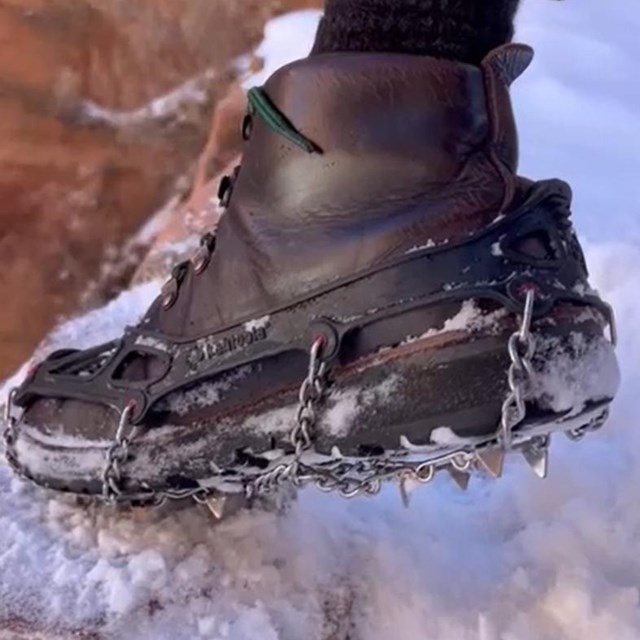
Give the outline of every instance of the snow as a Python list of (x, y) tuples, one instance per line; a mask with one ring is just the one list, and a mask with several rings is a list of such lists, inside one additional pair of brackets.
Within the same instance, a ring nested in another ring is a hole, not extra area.
[(370, 406), (381, 403), (391, 397), (398, 388), (402, 381), (401, 376), (391, 375), (384, 381), (371, 387), (360, 389), (351, 389), (331, 392), (327, 399), (327, 406), (318, 427), (329, 435), (336, 436), (342, 436), (347, 435), (357, 417)]
[[(578, 445), (559, 439), (553, 445), (549, 480), (540, 483), (519, 459), (508, 460), (502, 482), (475, 480), (465, 495), (444, 478), (437, 478), (431, 487), (414, 492), (408, 511), (391, 487), (375, 500), (344, 501), (309, 489), (285, 513), (247, 512), (216, 526), (203, 508), (120, 514), (85, 509), (53, 499), (15, 480), (0, 466), (0, 630), (9, 619), (35, 621), (47, 639), (77, 630), (108, 639), (374, 640), (438, 638), (444, 640), (636, 640), (640, 635), (640, 518), (636, 489), (640, 484), (640, 435), (637, 425), (640, 372), (640, 265), (638, 259), (640, 223), (636, 181), (640, 171), (640, 85), (632, 80), (639, 52), (640, 7), (629, 0), (565, 2), (527, 1), (521, 16), (520, 38), (538, 46), (538, 62), (515, 87), (522, 140), (523, 173), (537, 177), (557, 175), (571, 179), (576, 190), (576, 219), (588, 239), (587, 252), (595, 286), (618, 309), (623, 386), (606, 429)], [(157, 291), (156, 282), (126, 294), (103, 311), (59, 330), (56, 340), (81, 347), (116, 336), (124, 324), (132, 323)], [(306, 13), (279, 19), (262, 50), (271, 63), (291, 44), (309, 43), (318, 14)]]
[[(177, 195), (174, 195), (168, 199), (166, 203), (157, 210), (142, 226), (135, 237), (135, 241), (139, 244), (146, 246), (153, 244), (159, 234), (166, 226), (170, 219), (171, 215), (179, 204), (181, 198)], [(179, 178), (176, 182), (176, 188), (178, 188), (181, 181)]]
[[(408, 254), (418, 252), (427, 249), (435, 248), (437, 246), (436, 242), (430, 239), (425, 243), (420, 245), (416, 245), (405, 252)], [(444, 241), (440, 243), (443, 245), (447, 244), (448, 241)]]
[(151, 252), (151, 255), (158, 254), (171, 254), (175, 256), (181, 256), (193, 253), (197, 250), (200, 245), (199, 237), (193, 235), (186, 238), (184, 240), (176, 241), (170, 244), (154, 247)]
[(588, 401), (601, 400), (615, 396), (620, 383), (620, 376), (615, 357), (608, 345), (587, 343), (583, 335), (576, 333), (569, 337), (573, 357), (569, 356), (565, 346), (561, 346), (556, 338), (538, 342), (537, 349), (547, 354), (547, 361), (543, 369), (534, 379), (535, 395), (542, 398), (544, 405), (559, 413), (570, 410), (577, 415), (584, 409)]
[(81, 317), (60, 325), (50, 336), (51, 345), (65, 345), (70, 348), (83, 349), (120, 337), (125, 327), (137, 323), (142, 315), (159, 294), (160, 290), (160, 283), (156, 281), (141, 284), (121, 294), (102, 309), (97, 309)]
[(265, 39), (255, 54), (265, 62), (261, 71), (247, 78), (243, 85), (246, 89), (264, 84), (271, 75), (281, 67), (293, 61), (307, 56), (311, 49), (317, 25), (321, 16), (320, 12), (313, 10), (305, 10), (283, 15), (271, 20), (267, 25), (265, 31)]
[(244, 324), (245, 331), (249, 332), (253, 332), (268, 328), (270, 323), (270, 316), (267, 315), (263, 317), (249, 321)]
[(169, 410), (180, 415), (185, 415), (195, 408), (207, 407), (217, 403), (221, 400), (224, 394), (233, 388), (244, 378), (251, 372), (251, 367), (242, 367), (237, 370), (224, 376), (219, 381), (203, 384), (198, 386), (185, 392), (177, 392), (168, 396), (166, 400)]
[(640, 84), (635, 81), (640, 50), (637, 34), (640, 24), (640, 11), (635, 2), (586, 0), (559, 3), (525, 0), (519, 19), (518, 39), (536, 47), (536, 59), (530, 70), (513, 87), (517, 118), (522, 125), (520, 132), (521, 165), (532, 179), (559, 175), (570, 182), (575, 192), (575, 207), (579, 231), (595, 238), (610, 241), (620, 237), (624, 228), (626, 241), (636, 245), (640, 241), (638, 176), (640, 172), (640, 109)]
[(0, 406), (4, 405), (9, 392), (24, 376), (33, 363), (40, 361), (58, 348), (86, 349), (119, 338), (127, 325), (135, 325), (143, 314), (160, 292), (161, 282), (151, 281), (137, 286), (123, 293), (103, 308), (95, 310), (82, 317), (74, 319), (58, 326), (48, 338), (46, 342), (34, 355), (31, 361), (27, 363), (3, 385), (0, 385)]
[(483, 329), (488, 332), (491, 331), (492, 327), (497, 327), (500, 319), (505, 317), (508, 313), (503, 309), (498, 309), (489, 313), (483, 312), (478, 306), (474, 300), (463, 301), (459, 312), (452, 317), (446, 320), (441, 328), (433, 328), (424, 333), (419, 336), (410, 336), (405, 340), (403, 344), (410, 344), (420, 340), (431, 338), (448, 332), (465, 331), (473, 332)]
[[(101, 123), (117, 127), (127, 127), (172, 118), (180, 117), (182, 111), (191, 105), (204, 105), (209, 99), (209, 88), (216, 75), (214, 71), (209, 69), (187, 80), (163, 95), (156, 97), (140, 108), (126, 111), (106, 108), (90, 100), (85, 100), (81, 105), (81, 117), (88, 121)], [(239, 60), (236, 71), (241, 74), (245, 71)]]

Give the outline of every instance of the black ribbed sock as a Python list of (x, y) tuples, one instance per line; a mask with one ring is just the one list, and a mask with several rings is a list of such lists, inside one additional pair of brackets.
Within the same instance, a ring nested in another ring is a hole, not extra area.
[(312, 54), (336, 52), (390, 52), (426, 55), (477, 64), (494, 48), (511, 40), (513, 36), (513, 21), (520, 0), (326, 0), (325, 14), (319, 26)]

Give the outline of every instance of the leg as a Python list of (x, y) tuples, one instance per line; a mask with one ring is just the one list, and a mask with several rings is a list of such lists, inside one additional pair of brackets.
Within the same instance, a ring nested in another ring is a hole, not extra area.
[(426, 55), (477, 64), (493, 49), (510, 41), (513, 36), (513, 21), (520, 0), (373, 0), (327, 0), (325, 14), (320, 24), (313, 50), (314, 54), (337, 52), (388, 52)]

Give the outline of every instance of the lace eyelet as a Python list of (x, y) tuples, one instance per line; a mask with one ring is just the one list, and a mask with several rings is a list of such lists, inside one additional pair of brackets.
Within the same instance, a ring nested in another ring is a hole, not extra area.
[(206, 248), (200, 248), (194, 257), (193, 262), (194, 274), (199, 275), (205, 270), (209, 263), (211, 254)]
[(242, 137), (244, 141), (249, 141), (253, 131), (254, 121), (252, 113), (247, 113), (243, 119), (242, 128)]
[(197, 275), (201, 274), (206, 268), (210, 262), (211, 256), (215, 250), (216, 246), (216, 236), (212, 233), (205, 233), (200, 240), (200, 247), (194, 255), (192, 259), (192, 263), (194, 268), (194, 273)]
[(164, 309), (168, 309), (174, 304), (177, 299), (180, 285), (186, 276), (189, 268), (189, 262), (185, 261), (177, 264), (173, 267), (170, 278), (164, 283), (161, 289), (161, 302)]
[(172, 278), (162, 286), (161, 293), (161, 301), (162, 307), (166, 310), (172, 307), (175, 302), (177, 298), (177, 282)]
[(229, 176), (224, 176), (221, 181), (218, 191), (218, 195), (220, 206), (225, 208), (229, 207), (233, 185), (232, 178)]
[(220, 204), (223, 208), (227, 208), (229, 206), (235, 185), (240, 173), (241, 166), (237, 165), (230, 176), (226, 175), (221, 179), (218, 190), (218, 196)]

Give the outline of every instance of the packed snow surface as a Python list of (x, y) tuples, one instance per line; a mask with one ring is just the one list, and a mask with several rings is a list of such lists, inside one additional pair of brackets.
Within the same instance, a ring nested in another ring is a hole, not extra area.
[[(464, 495), (443, 477), (413, 495), (411, 508), (406, 510), (392, 487), (375, 500), (343, 501), (309, 489), (284, 513), (248, 512), (216, 526), (203, 508), (114, 516), (64, 504), (16, 481), (0, 466), (0, 626), (20, 628), (26, 619), (50, 637), (77, 629), (116, 639), (347, 640), (434, 639), (445, 640), (637, 640), (640, 635), (640, 514), (636, 496), (640, 481), (640, 434), (638, 427), (638, 390), (640, 386), (640, 215), (636, 181), (640, 171), (640, 84), (633, 82), (640, 53), (640, 6), (629, 0), (588, 0), (560, 3), (526, 0), (520, 19), (520, 39), (537, 45), (538, 63), (515, 87), (523, 151), (523, 173), (536, 177), (559, 176), (570, 178), (576, 190), (576, 221), (586, 236), (594, 284), (617, 309), (620, 325), (620, 352), (624, 383), (607, 429), (577, 445), (559, 438), (553, 445), (550, 479), (543, 483), (535, 479), (520, 459), (509, 460), (502, 482), (475, 480)], [(110, 339), (138, 316), (158, 289), (153, 284), (126, 294), (102, 312), (62, 328), (57, 339), (81, 346)], [(275, 22), (261, 51), (270, 64), (280, 64), (287, 46), (309, 45), (318, 14), (304, 12)]]

